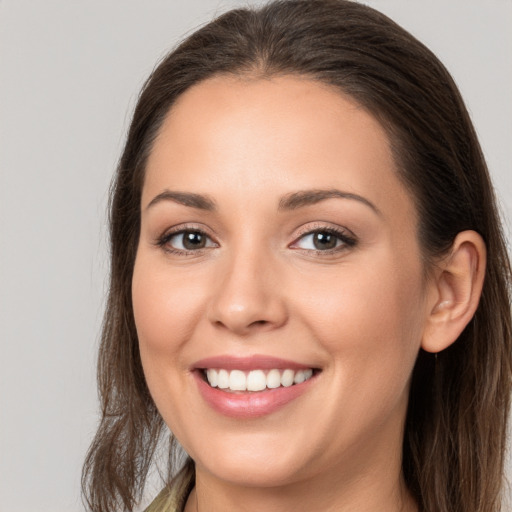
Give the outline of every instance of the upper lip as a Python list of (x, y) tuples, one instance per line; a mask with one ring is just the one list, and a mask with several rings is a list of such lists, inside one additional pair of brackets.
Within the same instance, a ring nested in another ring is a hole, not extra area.
[(313, 366), (289, 360), (266, 355), (252, 355), (247, 357), (243, 357), (227, 355), (220, 355), (199, 360), (192, 365), (194, 369), (204, 369), (213, 368), (231, 370), (239, 369), (237, 370), (247, 371), (259, 369), (263, 370), (270, 369), (283, 369), (301, 370), (313, 368)]

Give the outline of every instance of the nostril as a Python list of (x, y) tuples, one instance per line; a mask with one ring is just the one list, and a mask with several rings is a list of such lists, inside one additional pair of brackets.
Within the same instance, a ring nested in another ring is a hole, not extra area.
[(257, 296), (253, 295), (241, 296), (234, 294), (233, 290), (223, 289), (220, 294), (213, 297), (207, 311), (207, 319), (216, 329), (220, 329), (224, 328), (230, 331), (243, 335), (273, 328), (281, 327), (287, 321), (287, 310), (280, 296), (267, 297), (262, 294)]
[(258, 320), (260, 321), (255, 321), (250, 324), (250, 326), (266, 325), (268, 322), (265, 320)]

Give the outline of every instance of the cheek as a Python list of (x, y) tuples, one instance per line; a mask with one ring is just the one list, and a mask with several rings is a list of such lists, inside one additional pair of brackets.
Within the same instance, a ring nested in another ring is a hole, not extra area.
[(201, 280), (187, 278), (187, 272), (171, 272), (165, 262), (155, 262), (151, 256), (143, 253), (137, 256), (132, 283), (132, 297), (135, 323), (138, 337), (141, 361), (148, 388), (166, 423), (177, 414), (176, 409), (182, 403), (178, 400), (169, 400), (169, 394), (174, 393), (178, 396), (185, 396), (187, 391), (184, 385), (189, 379), (189, 361), (185, 360), (187, 341), (191, 338), (203, 311), (204, 287)]
[(184, 357), (186, 344), (192, 335), (201, 315), (204, 291), (201, 280), (188, 279), (185, 272), (171, 272), (165, 262), (154, 261), (151, 255), (142, 252), (137, 255), (132, 282), (132, 296), (134, 315), (143, 370), (150, 393), (160, 413), (168, 425), (173, 425), (175, 433), (180, 433), (180, 427), (173, 424), (173, 419), (187, 416), (187, 394), (191, 390), (186, 386), (190, 378), (188, 364)]
[[(316, 314), (311, 315), (309, 324), (331, 359), (326, 376), (332, 391), (326, 393), (323, 405), (331, 415), (331, 425), (343, 425), (350, 439), (364, 439), (366, 434), (371, 438), (379, 438), (383, 423), (400, 428), (408, 402), (410, 376), (419, 350), (422, 329), (421, 300), (421, 281), (399, 277), (393, 273), (382, 274), (376, 266), (373, 271), (362, 274), (353, 272), (339, 289), (315, 304)], [(347, 415), (351, 418), (350, 422), (345, 422)]]
[(401, 385), (408, 379), (419, 349), (424, 324), (423, 285), (421, 268), (416, 259), (409, 264), (402, 261), (397, 265), (388, 257), (384, 257), (340, 273), (338, 279), (319, 279), (317, 275), (308, 285), (308, 294), (303, 295), (304, 305), (302, 309), (305, 313), (304, 320), (335, 362), (340, 363), (335, 368), (344, 372), (343, 378), (364, 381), (365, 376), (383, 381), (396, 378), (397, 384)]
[(203, 291), (201, 283), (196, 280), (185, 280), (188, 285), (184, 286), (184, 278), (172, 273), (163, 264), (161, 268), (142, 256), (137, 258), (134, 270), (132, 285), (132, 297), (135, 321), (140, 344), (142, 349), (160, 352), (172, 352), (179, 349), (182, 341), (187, 339), (197, 322), (200, 313)]

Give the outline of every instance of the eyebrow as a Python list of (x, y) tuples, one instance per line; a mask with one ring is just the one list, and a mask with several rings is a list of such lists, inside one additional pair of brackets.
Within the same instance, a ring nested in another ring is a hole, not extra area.
[[(327, 199), (336, 198), (355, 200), (367, 206), (380, 216), (382, 214), (375, 205), (365, 198), (359, 195), (334, 189), (311, 189), (296, 192), (285, 195), (279, 200), (278, 210), (292, 210), (316, 204)], [(165, 190), (152, 199), (145, 209), (148, 209), (161, 201), (171, 201), (185, 206), (207, 211), (216, 211), (217, 207), (215, 201), (207, 195), (177, 191)]]
[(208, 211), (216, 211), (216, 203), (209, 196), (193, 193), (165, 190), (152, 199), (146, 208), (147, 209), (162, 201), (171, 201), (185, 206)]
[(315, 204), (324, 200), (335, 198), (354, 200), (366, 205), (379, 215), (381, 215), (380, 211), (372, 202), (361, 196), (353, 193), (345, 192), (335, 189), (329, 189), (325, 190), (321, 189), (314, 189), (310, 190), (307, 190), (295, 192), (287, 195), (282, 198), (279, 203), (279, 210), (292, 210)]

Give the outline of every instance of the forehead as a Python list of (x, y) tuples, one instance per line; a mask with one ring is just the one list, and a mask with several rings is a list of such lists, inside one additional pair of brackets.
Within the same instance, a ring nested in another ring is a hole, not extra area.
[(285, 76), (268, 79), (249, 79), (219, 76), (200, 83), (182, 94), (165, 119), (148, 160), (147, 173), (142, 202), (147, 203), (163, 187), (209, 194), (225, 190), (260, 201), (272, 194), (283, 195), (295, 189), (320, 188), (340, 188), (347, 192), (363, 195), (384, 210), (402, 205), (411, 214), (412, 200), (398, 178), (387, 134), (377, 119), (351, 98), (329, 86), (307, 78)]

